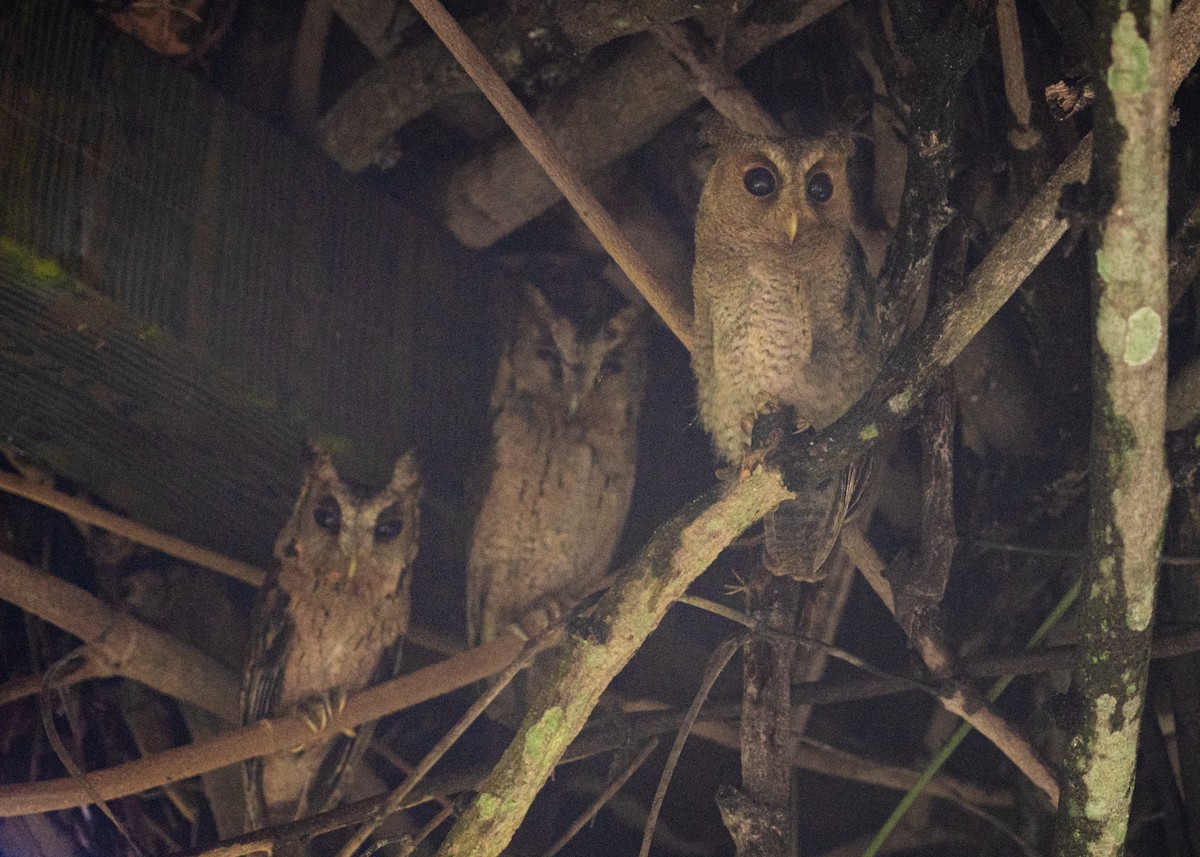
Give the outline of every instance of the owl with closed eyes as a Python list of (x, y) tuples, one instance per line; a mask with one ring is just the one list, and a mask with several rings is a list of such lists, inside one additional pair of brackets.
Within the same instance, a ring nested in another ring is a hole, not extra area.
[[(412, 452), (398, 459), (387, 485), (377, 493), (363, 492), (342, 481), (328, 453), (314, 445), (295, 508), (275, 542), (275, 560), (255, 606), (251, 647), (241, 689), (244, 724), (308, 708), (314, 720), (349, 693), (394, 676), (403, 638), (409, 626), (411, 569), (417, 552), (421, 480)], [(294, 820), (335, 806), (371, 738), (372, 728), (364, 725), (352, 736), (342, 735), (298, 750), (255, 759), (244, 765), (248, 829)]]
[(635, 476), (638, 418), (646, 377), (646, 341), (643, 309), (631, 304), (587, 327), (557, 311), (537, 287), (523, 286), (523, 305), (501, 356), (491, 397), (492, 435), (483, 496), (473, 530), (467, 573), (467, 625), (471, 645), (489, 641), (541, 602), (571, 602), (607, 572), (628, 511)]
[[(737, 465), (747, 453), (754, 418), (767, 410), (789, 406), (795, 409), (798, 430), (824, 428), (838, 418), (860, 397), (880, 369), (881, 344), (873, 280), (856, 234), (846, 167), (854, 148), (848, 135), (836, 133), (813, 139), (776, 139), (751, 135), (724, 125), (710, 132), (717, 156), (703, 188), (696, 218), (693, 282), (696, 344), (692, 362), (698, 385), (699, 416), (720, 458)], [(856, 467), (782, 504), (765, 518), (764, 563), (773, 573), (811, 582), (822, 578), (821, 568), (836, 540), (854, 492)]]

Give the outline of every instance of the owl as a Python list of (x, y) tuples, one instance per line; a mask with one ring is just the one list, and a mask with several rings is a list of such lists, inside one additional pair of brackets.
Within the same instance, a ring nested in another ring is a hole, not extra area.
[[(275, 545), (276, 564), (269, 573), (255, 607), (250, 650), (241, 692), (244, 724), (300, 709), (335, 706), (338, 697), (393, 676), (398, 665), (401, 643), (409, 624), (411, 568), (418, 549), (420, 478), (412, 452), (397, 460), (388, 485), (376, 494), (361, 494), (342, 482), (328, 453), (314, 446), (297, 502)], [(339, 735), (327, 742), (250, 761), (244, 765), (248, 829), (289, 821), (333, 807), (371, 737), (371, 728), (363, 726), (352, 736)]]
[(469, 641), (474, 645), (490, 640), (540, 602), (560, 603), (572, 600), (607, 571), (626, 518), (635, 477), (637, 423), (646, 377), (646, 341), (642, 308), (630, 304), (613, 313), (594, 331), (587, 331), (555, 311), (540, 290), (524, 285), (524, 305), (501, 356), (491, 397), (492, 433), (486, 487), (473, 530), (467, 570), (467, 620)]
[[(798, 429), (826, 427), (858, 399), (877, 374), (882, 356), (873, 280), (856, 234), (846, 168), (854, 147), (848, 135), (836, 133), (815, 139), (776, 139), (746, 134), (726, 126), (712, 131), (718, 152), (701, 194), (696, 220), (693, 283), (696, 345), (692, 361), (698, 384), (699, 416), (720, 458), (739, 464), (748, 450), (753, 419), (766, 410), (788, 405), (795, 409)], [(858, 468), (854, 468), (781, 505), (765, 519), (765, 563), (772, 572), (807, 582), (821, 579), (821, 567), (836, 540), (849, 505)]]

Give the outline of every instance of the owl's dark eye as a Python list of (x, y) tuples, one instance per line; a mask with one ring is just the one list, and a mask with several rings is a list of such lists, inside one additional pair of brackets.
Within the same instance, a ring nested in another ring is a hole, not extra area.
[(825, 172), (816, 172), (809, 177), (807, 182), (806, 189), (808, 198), (816, 202), (826, 202), (832, 197), (834, 190), (833, 182), (829, 174)]
[(539, 346), (535, 351), (536, 357), (546, 362), (547, 365), (555, 382), (561, 383), (563, 376), (563, 370), (561, 357), (558, 351), (548, 346)]
[(764, 197), (773, 193), (777, 186), (777, 180), (773, 171), (763, 166), (755, 166), (744, 172), (743, 182), (747, 191), (757, 197)]
[(382, 512), (377, 521), (374, 532), (375, 542), (380, 544), (390, 542), (400, 535), (403, 530), (404, 520), (402, 515), (397, 507), (392, 506)]
[(619, 356), (611, 355), (603, 360), (600, 367), (598, 375), (598, 381), (602, 381), (612, 376), (620, 373), (624, 367), (623, 362)]
[(313, 509), (313, 518), (316, 524), (331, 535), (335, 535), (339, 532), (341, 520), (340, 508), (335, 500), (329, 496), (321, 499)]

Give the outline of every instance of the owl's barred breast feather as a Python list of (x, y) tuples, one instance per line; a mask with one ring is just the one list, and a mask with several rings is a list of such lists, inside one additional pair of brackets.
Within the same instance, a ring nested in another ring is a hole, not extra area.
[[(763, 138), (726, 128), (714, 136), (719, 150), (702, 193), (696, 221), (696, 255), (693, 278), (697, 346), (693, 355), (700, 418), (721, 458), (736, 464), (747, 454), (754, 418), (769, 410), (789, 405), (796, 411), (797, 429), (823, 428), (843, 414), (861, 395), (880, 369), (880, 340), (873, 284), (856, 236), (846, 164), (853, 147), (844, 133), (809, 140)], [(811, 488), (795, 501), (783, 504), (765, 520), (766, 564), (774, 573), (804, 580), (816, 580), (844, 522), (853, 492), (854, 473), (850, 472)]]
[[(599, 330), (590, 329), (553, 307), (539, 289), (527, 284), (522, 310), (501, 356), (492, 395), (494, 413), (485, 491), (474, 523), (467, 569), (467, 626), (472, 646), (489, 641), (535, 608), (567, 605), (607, 572), (627, 517), (636, 471), (638, 417), (645, 384), (647, 347), (643, 308), (629, 304), (608, 315)], [(523, 710), (528, 689), (538, 682), (548, 662), (544, 657), (537, 660), (489, 710), (490, 715), (509, 721)], [(590, 285), (588, 281), (570, 283), (573, 294)], [(589, 286), (610, 288), (598, 281)]]
[[(421, 479), (412, 453), (398, 459), (389, 484), (368, 497), (342, 482), (328, 454), (315, 446), (294, 511), (276, 541), (276, 561), (256, 601), (251, 648), (243, 677), (242, 702), (244, 724), (283, 714), (301, 703), (315, 705), (334, 694), (349, 693), (391, 677), (398, 667), (401, 644), (409, 622), (411, 570), (418, 546)], [(249, 761), (243, 765), (248, 830), (289, 821), (334, 807), (353, 774), (374, 731), (370, 723), (351, 736), (338, 735), (307, 747), (301, 753), (285, 752)]]

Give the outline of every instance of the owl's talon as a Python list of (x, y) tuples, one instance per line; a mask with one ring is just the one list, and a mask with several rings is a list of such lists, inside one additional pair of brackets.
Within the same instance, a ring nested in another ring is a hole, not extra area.
[(339, 687), (297, 703), (297, 709), (308, 728), (315, 734), (319, 734), (325, 730), (333, 719), (344, 710), (347, 698), (345, 690)]

